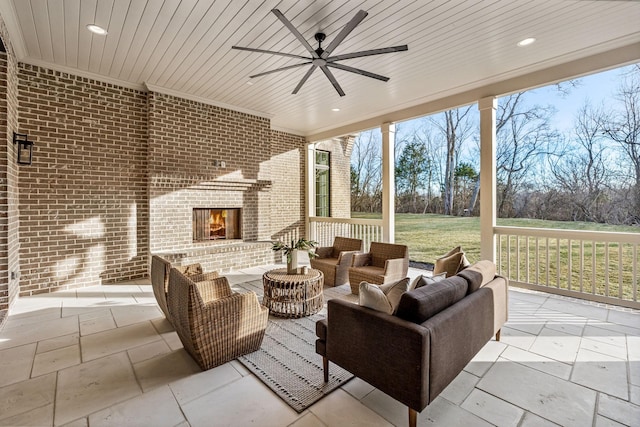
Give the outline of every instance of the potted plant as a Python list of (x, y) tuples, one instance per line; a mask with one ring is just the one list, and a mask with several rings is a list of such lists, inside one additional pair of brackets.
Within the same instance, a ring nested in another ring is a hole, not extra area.
[(298, 266), (297, 253), (298, 250), (306, 250), (310, 258), (314, 258), (316, 255), (314, 249), (318, 243), (313, 241), (301, 238), (296, 241), (292, 240), (290, 246), (280, 241), (273, 242), (272, 249), (274, 251), (283, 251), (287, 258), (287, 274), (296, 274)]

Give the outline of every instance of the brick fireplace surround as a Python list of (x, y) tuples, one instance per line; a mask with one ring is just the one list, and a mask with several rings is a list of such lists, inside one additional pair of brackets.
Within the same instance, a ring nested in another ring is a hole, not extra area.
[[(206, 270), (227, 270), (276, 262), (269, 241), (280, 238), (289, 239), (304, 235), (304, 137), (270, 129), (269, 119), (156, 92), (137, 90), (17, 62), (4, 24), (0, 18), (0, 35), (7, 51), (0, 53), (0, 134), (6, 146), (0, 154), (0, 325), (15, 297), (147, 277), (150, 253), (161, 253), (175, 262), (201, 262)], [(243, 242), (229, 241), (193, 242), (191, 228), (193, 207), (241, 207)], [(339, 181), (345, 189), (334, 194), (348, 201), (350, 141), (323, 146), (341, 153), (331, 158), (338, 170), (332, 177), (332, 184)], [(17, 166), (12, 136), (14, 131), (25, 133), (35, 142), (32, 166)], [(349, 214), (349, 202), (339, 201), (332, 208), (333, 214)]]

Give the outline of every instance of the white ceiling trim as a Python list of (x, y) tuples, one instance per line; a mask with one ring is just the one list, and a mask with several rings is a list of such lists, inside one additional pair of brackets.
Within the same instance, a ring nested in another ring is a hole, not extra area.
[(0, 1), (0, 14), (7, 28), (7, 30), (11, 39), (10, 42), (18, 61), (22, 60), (27, 54), (26, 44), (19, 24), (17, 14), (14, 7), (13, 2)]
[(133, 83), (121, 80), (79, 69), (60, 65), (28, 57), (20, 61), (20, 62), (51, 70), (69, 74), (94, 80), (100, 82), (140, 91), (146, 91), (145, 85)]
[(308, 136), (306, 134), (298, 130), (276, 126), (271, 125), (271, 129), (275, 131), (285, 132), (286, 133), (304, 137)]
[(201, 103), (239, 112), (265, 118), (272, 120), (273, 115), (267, 113), (239, 107), (221, 102), (219, 102), (206, 98), (184, 93), (154, 85), (145, 83), (145, 87), (150, 91), (156, 92)]

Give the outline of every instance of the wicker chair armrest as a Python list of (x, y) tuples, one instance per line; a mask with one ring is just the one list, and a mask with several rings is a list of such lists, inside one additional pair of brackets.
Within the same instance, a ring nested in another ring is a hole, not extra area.
[(352, 264), (352, 259), (355, 254), (360, 253), (357, 251), (341, 251), (339, 255), (337, 263), (338, 265), (342, 265), (351, 266)]
[(222, 277), (214, 278), (210, 280), (200, 281), (195, 283), (196, 287), (197, 287), (202, 299), (205, 303), (225, 298), (231, 296), (233, 293), (226, 277)]
[(363, 266), (370, 265), (371, 261), (371, 254), (369, 253), (357, 253), (352, 255), (352, 262), (351, 266), (354, 267), (359, 267)]
[(194, 282), (210, 281), (211, 280), (216, 279), (220, 277), (219, 273), (216, 271), (212, 271), (214, 272), (209, 272), (200, 274), (188, 275), (187, 277)]
[(394, 259), (389, 259), (385, 261), (384, 276), (395, 276), (404, 274), (404, 266), (405, 262), (406, 262), (404, 258), (398, 258)]
[(316, 256), (319, 258), (330, 258), (333, 252), (333, 247), (317, 247), (315, 250)]

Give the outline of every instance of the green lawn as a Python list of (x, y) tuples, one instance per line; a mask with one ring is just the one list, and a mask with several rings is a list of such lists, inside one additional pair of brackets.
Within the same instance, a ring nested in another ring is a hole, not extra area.
[[(511, 279), (566, 289), (576, 290), (582, 285), (584, 291), (604, 295), (618, 296), (621, 292), (626, 300), (632, 298), (632, 269), (634, 253), (632, 245), (626, 244), (619, 248), (617, 243), (604, 244), (599, 242), (593, 248), (591, 242), (584, 242), (582, 260), (579, 254), (579, 242), (571, 242), (571, 252), (568, 239), (541, 239), (511, 238), (510, 247), (510, 258), (507, 258), (507, 243), (506, 237), (501, 240), (502, 256), (500, 263), (505, 270), (509, 268)], [(395, 242), (408, 245), (411, 260), (432, 263), (437, 258), (456, 246), (461, 245), (471, 263), (480, 259), (480, 223), (478, 217), (454, 217), (431, 214), (396, 214)], [(582, 222), (572, 222), (519, 219), (498, 219), (498, 225), (554, 229), (565, 229), (639, 233), (640, 228), (627, 226), (615, 226)], [(381, 218), (380, 214), (351, 213), (353, 218)], [(608, 257), (609, 268), (605, 270), (605, 257)], [(536, 263), (536, 244), (540, 262)], [(520, 257), (516, 249), (517, 245), (520, 249)], [(569, 274), (569, 263), (571, 263), (571, 274)], [(593, 270), (595, 266), (595, 281)]]
[[(479, 217), (456, 217), (433, 214), (396, 214), (396, 223), (395, 238), (396, 242), (409, 246), (411, 261), (431, 262), (455, 246), (461, 245), (471, 263), (480, 258), (480, 226)], [(640, 228), (628, 226), (614, 226), (603, 224), (580, 222), (553, 221), (529, 219), (498, 219), (497, 223), (501, 226), (512, 226), (542, 228), (584, 230), (639, 233)], [(376, 214), (353, 212), (351, 217), (356, 218), (381, 219), (381, 214)]]

